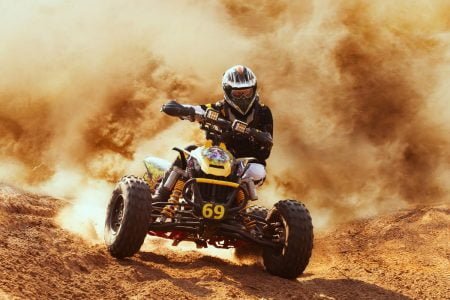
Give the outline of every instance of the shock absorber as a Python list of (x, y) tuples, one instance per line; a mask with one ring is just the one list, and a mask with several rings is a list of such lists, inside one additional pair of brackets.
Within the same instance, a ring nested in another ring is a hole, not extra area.
[[(236, 203), (237, 205), (241, 205), (243, 201), (247, 200), (246, 199), (245, 193), (243, 189), (241, 188), (240, 188), (236, 196)], [(256, 225), (256, 221), (252, 220), (248, 217), (244, 217), (243, 219), (245, 227), (249, 230), (253, 229)]]
[(243, 189), (241, 188), (240, 188), (236, 195), (236, 204), (238, 205), (242, 204), (242, 203), (245, 199), (245, 194)]
[(183, 189), (185, 184), (185, 180), (180, 178), (181, 179), (178, 179), (173, 188), (172, 192), (168, 201), (169, 204), (164, 207), (161, 213), (168, 218), (173, 218), (176, 207), (179, 203), (179, 199), (181, 198), (182, 192)]

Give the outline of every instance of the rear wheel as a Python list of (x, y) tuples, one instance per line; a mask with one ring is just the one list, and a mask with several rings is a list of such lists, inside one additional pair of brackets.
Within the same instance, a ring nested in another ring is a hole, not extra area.
[(126, 176), (119, 181), (113, 193), (108, 206), (105, 227), (105, 234), (104, 236), (105, 242), (111, 255), (117, 258), (122, 258), (131, 256), (138, 252), (143, 243), (147, 233), (151, 207), (151, 193), (149, 187), (144, 180), (133, 176)]
[(268, 272), (274, 275), (286, 278), (295, 278), (302, 274), (309, 262), (313, 246), (313, 228), (310, 214), (304, 204), (294, 200), (282, 200), (275, 204), (274, 208), (270, 211), (267, 219), (269, 224), (273, 224), (271, 229), (273, 234), (276, 235), (283, 246), (277, 249), (266, 247), (263, 252), (263, 258), (264, 264)]

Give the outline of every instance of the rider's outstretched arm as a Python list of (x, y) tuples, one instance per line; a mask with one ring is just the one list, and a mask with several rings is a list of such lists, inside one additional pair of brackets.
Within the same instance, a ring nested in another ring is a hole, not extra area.
[(258, 152), (257, 159), (263, 162), (269, 157), (271, 152), (273, 140), (273, 119), (271, 111), (268, 106), (262, 106), (260, 110), (260, 119), (259, 123), (256, 127), (256, 129), (270, 136), (272, 143), (266, 144), (262, 144), (255, 140), (254, 143), (254, 149), (256, 154)]

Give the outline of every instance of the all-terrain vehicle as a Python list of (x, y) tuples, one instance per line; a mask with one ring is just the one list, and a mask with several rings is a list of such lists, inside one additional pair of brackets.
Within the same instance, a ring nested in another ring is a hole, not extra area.
[[(117, 258), (129, 257), (138, 252), (147, 234), (153, 236), (173, 240), (173, 246), (182, 241), (192, 241), (200, 248), (210, 245), (219, 248), (232, 248), (251, 247), (261, 250), (265, 269), (272, 274), (287, 278), (296, 278), (302, 273), (308, 264), (313, 246), (313, 229), (311, 217), (305, 205), (295, 200), (282, 200), (277, 202), (271, 210), (258, 206), (248, 204), (257, 199), (256, 187), (252, 178), (242, 178), (253, 158), (235, 158), (222, 142), (224, 134), (232, 132), (248, 135), (262, 143), (268, 142), (266, 136), (256, 129), (250, 128), (240, 122), (231, 122), (221, 118), (219, 112), (209, 109), (205, 113), (199, 114), (192, 108), (172, 101), (162, 107), (162, 111), (169, 115), (197, 121), (206, 132), (208, 138), (204, 145), (191, 151), (174, 147), (179, 153), (181, 167), (171, 167), (170, 163), (159, 158), (151, 157), (145, 159), (146, 172), (143, 178), (132, 176), (125, 176), (118, 182), (108, 205), (105, 228), (105, 242), (111, 255)], [(152, 201), (156, 188), (162, 184), (171, 190), (170, 199), (166, 202)], [(165, 173), (170, 172), (166, 180), (162, 181)]]

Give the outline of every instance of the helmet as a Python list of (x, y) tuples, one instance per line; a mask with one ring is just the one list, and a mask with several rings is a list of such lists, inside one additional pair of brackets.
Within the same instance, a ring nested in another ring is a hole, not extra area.
[(252, 71), (247, 67), (240, 65), (236, 65), (227, 70), (223, 75), (222, 84), (225, 101), (240, 114), (245, 115), (250, 111), (257, 97), (256, 88), (257, 90), (257, 82), (256, 77)]

